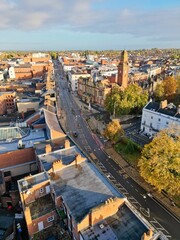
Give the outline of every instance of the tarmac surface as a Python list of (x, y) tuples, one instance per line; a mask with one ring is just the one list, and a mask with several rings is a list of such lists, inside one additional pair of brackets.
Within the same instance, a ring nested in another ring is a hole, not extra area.
[[(153, 187), (144, 181), (137, 170), (130, 165), (122, 158), (120, 154), (118, 154), (109, 142), (108, 143), (104, 143), (104, 148), (107, 154), (111, 156), (114, 161), (123, 168), (126, 173), (130, 176), (141, 186), (148, 192), (152, 194), (154, 198), (156, 198), (158, 202), (160, 202), (162, 204), (178, 218), (180, 217), (180, 208), (174, 205), (170, 199), (163, 194), (156, 191), (155, 191)], [(88, 123), (92, 131), (93, 130), (98, 129), (100, 133), (103, 133), (105, 126), (101, 121), (97, 121), (93, 116), (91, 118), (89, 115), (90, 121), (89, 119)], [(79, 106), (81, 103), (81, 102), (77, 96), (75, 95), (73, 95), (74, 99)], [(148, 143), (148, 140), (145, 141), (143, 138), (145, 144)], [(96, 110), (92, 110), (92, 112), (96, 112)], [(129, 130), (130, 132), (130, 127)]]

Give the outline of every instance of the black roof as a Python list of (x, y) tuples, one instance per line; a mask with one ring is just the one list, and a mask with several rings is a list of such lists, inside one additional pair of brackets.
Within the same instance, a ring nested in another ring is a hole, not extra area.
[(145, 108), (146, 109), (156, 112), (161, 113), (165, 115), (167, 115), (173, 117), (180, 118), (180, 114), (178, 113), (177, 112), (177, 108), (175, 107), (176, 106), (172, 107), (173, 104), (172, 103), (167, 105), (167, 107), (163, 108), (160, 107), (160, 103), (154, 102), (149, 102)]

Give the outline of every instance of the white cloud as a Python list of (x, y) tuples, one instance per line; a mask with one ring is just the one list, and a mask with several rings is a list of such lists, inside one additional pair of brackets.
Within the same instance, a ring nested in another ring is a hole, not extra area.
[[(39, 29), (55, 28), (70, 29), (76, 31), (100, 33), (120, 34), (130, 34), (141, 37), (146, 36), (153, 38), (178, 40), (180, 37), (180, 8), (172, 9), (153, 10), (149, 11), (128, 9), (128, 8), (113, 10), (98, 10), (93, 8), (93, 3), (98, 1), (96, 0), (23, 0), (1, 0), (0, 5), (0, 29), (34, 30)], [(103, 4), (103, 0), (98, 0), (99, 2)]]

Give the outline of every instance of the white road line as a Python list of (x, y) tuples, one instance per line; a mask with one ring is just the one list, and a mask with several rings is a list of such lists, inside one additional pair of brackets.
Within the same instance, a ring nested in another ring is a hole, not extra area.
[(162, 205), (154, 198), (150, 198), (153, 200), (162, 208), (172, 217), (179, 223), (180, 223), (180, 221), (172, 214)]
[(136, 192), (139, 192), (137, 191), (139, 190), (135, 189)]

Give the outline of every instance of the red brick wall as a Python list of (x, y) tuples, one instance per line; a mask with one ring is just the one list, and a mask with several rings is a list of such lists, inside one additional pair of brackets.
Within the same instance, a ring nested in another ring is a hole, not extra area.
[[(43, 222), (44, 228), (46, 228), (52, 226), (57, 219), (57, 214), (55, 210), (51, 212), (38, 218), (39, 219), (32, 220), (32, 223), (28, 224), (27, 224), (29, 235), (32, 236), (37, 232), (39, 232), (38, 225), (38, 223)], [(53, 216), (54, 216), (54, 221), (48, 223), (47, 218), (52, 216)]]

